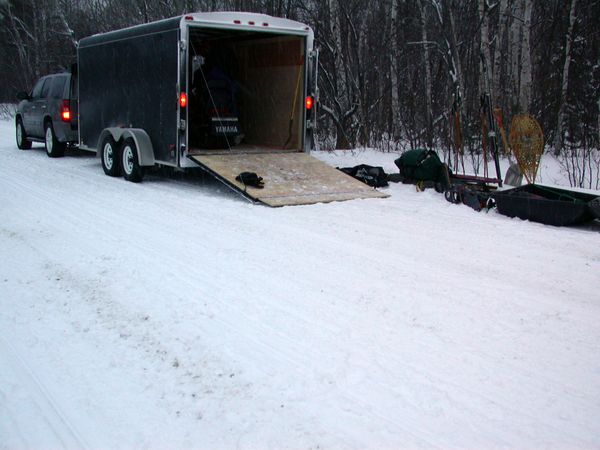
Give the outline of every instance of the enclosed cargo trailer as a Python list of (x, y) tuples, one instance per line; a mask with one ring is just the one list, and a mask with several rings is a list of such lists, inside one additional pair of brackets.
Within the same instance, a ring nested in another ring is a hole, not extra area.
[[(79, 148), (98, 152), (106, 175), (116, 176), (121, 174), (130, 181), (141, 181), (145, 167), (160, 165), (183, 169), (201, 167), (247, 197), (275, 206), (347, 199), (385, 196), (307, 155), (313, 147), (316, 122), (318, 52), (313, 49), (313, 33), (310, 27), (298, 22), (259, 14), (231, 12), (191, 14), (84, 38), (78, 45), (79, 102)], [(240, 172), (254, 172), (264, 179), (264, 188), (248, 186), (235, 179)]]

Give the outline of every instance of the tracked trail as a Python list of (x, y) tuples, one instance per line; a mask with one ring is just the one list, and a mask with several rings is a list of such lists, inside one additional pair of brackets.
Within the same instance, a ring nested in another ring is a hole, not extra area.
[[(40, 377), (22, 357), (22, 353), (15, 348), (6, 337), (0, 336), (0, 379), (4, 380), (0, 387), (0, 394), (2, 415), (10, 424), (4, 432), (10, 433), (10, 437), (15, 439), (13, 448), (41, 448), (86, 449), (90, 448), (75, 427), (55, 398), (47, 389)], [(46, 429), (42, 432), (31, 429), (33, 423)], [(23, 410), (27, 410), (30, 415), (24, 415)], [(2, 448), (9, 448), (5, 442)]]
[[(0, 140), (0, 212), (0, 242), (6, 258), (0, 266), (0, 325), (19, 346), (15, 354), (44, 379), (44, 389), (32, 381), (1, 394), (7, 398), (18, 389), (44, 405), (48, 430), (36, 438), (57, 447), (86, 447), (114, 446), (162, 448), (330, 448), (598, 446), (595, 425), (600, 417), (599, 341), (595, 317), (600, 313), (600, 301), (592, 287), (599, 283), (598, 235), (580, 230), (560, 230), (473, 212), (403, 186), (392, 186), (390, 199), (273, 209), (251, 205), (213, 184), (194, 179), (174, 180), (154, 175), (139, 186), (103, 176), (98, 160), (80, 155), (50, 161), (41, 151), (19, 152)], [(30, 430), (6, 425), (13, 447), (29, 446)], [(71, 388), (68, 398), (45, 397), (43, 392), (57, 392), (62, 379)], [(16, 380), (24, 369), (13, 356), (5, 365)], [(6, 421), (18, 420), (21, 409), (12, 405)], [(494, 253), (485, 243), (494, 235)]]

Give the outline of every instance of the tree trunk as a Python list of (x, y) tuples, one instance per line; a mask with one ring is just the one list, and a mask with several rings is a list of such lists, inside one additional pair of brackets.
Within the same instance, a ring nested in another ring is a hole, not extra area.
[[(452, 82), (453, 106), (452, 105), (453, 113), (457, 127), (455, 130), (455, 136), (460, 136), (462, 132), (461, 125), (464, 121), (462, 119), (462, 107), (464, 90), (460, 60), (457, 48), (457, 41), (452, 11), (447, 2), (442, 3), (440, 0), (429, 0), (435, 11), (437, 20), (444, 37), (447, 50), (446, 62), (449, 67), (449, 75)], [(462, 139), (455, 139), (456, 151), (456, 155), (462, 154), (463, 150)], [(446, 11), (449, 18), (448, 22), (444, 22), (444, 12)]]
[[(489, 17), (487, 5), (487, 0), (479, 0), (478, 7), (479, 20), (481, 24), (480, 31), (480, 49), (484, 56), (487, 66), (491, 65), (491, 55), (489, 37)], [(483, 67), (481, 67), (479, 79), (479, 92), (484, 92), (485, 88), (485, 82), (483, 74)]]
[(522, 28), (522, 0), (516, 0), (512, 9), (511, 21), (509, 33), (508, 49), (508, 53), (510, 64), (510, 71), (509, 82), (507, 85), (505, 94), (510, 99), (511, 113), (518, 109), (520, 78), (520, 54), (521, 46), (520, 44)]
[(446, 2), (447, 12), (449, 20), (452, 57), (454, 65), (455, 74), (460, 91), (460, 95), (463, 96), (465, 92), (461, 60), (458, 51), (458, 41), (456, 31), (454, 16), (451, 5)]
[(533, 0), (523, 0), (524, 4), (523, 13), (524, 11), (523, 17), (521, 47), (520, 53), (521, 57), (521, 69), (519, 81), (519, 113), (525, 113), (529, 112), (531, 103), (532, 89), (532, 66), (531, 55), (530, 38), (531, 24), (532, 6)]
[(360, 122), (359, 127), (360, 144), (368, 147), (370, 131), (368, 126), (369, 116), (369, 110), (370, 102), (369, 102), (364, 70), (365, 64), (368, 59), (367, 55), (369, 51), (367, 41), (367, 22), (369, 18), (369, 12), (367, 11), (360, 22), (358, 28), (358, 47), (354, 63), (358, 68), (357, 73), (360, 101), (360, 113), (359, 118)]
[(335, 82), (336, 94), (340, 94), (340, 86), (344, 86), (344, 71), (342, 59), (341, 29), (340, 22), (340, 14), (338, 0), (328, 0), (330, 18), (329, 23), (330, 29), (329, 31), (334, 44), (334, 56), (333, 54), (335, 73)]
[(494, 105), (501, 107), (501, 99), (503, 98), (502, 91), (500, 84), (504, 59), (504, 37), (506, 33), (507, 23), (507, 14), (508, 0), (500, 0), (499, 9), (498, 30), (496, 34), (495, 42), (494, 57), (492, 73), (492, 86)]
[(396, 140), (400, 138), (400, 112), (398, 76), (398, 58), (399, 52), (397, 30), (397, 19), (398, 5), (397, 0), (391, 0), (391, 10), (390, 15), (391, 19), (390, 30), (391, 47), (390, 68), (391, 97), (392, 119), (392, 134), (394, 139)]
[(351, 147), (350, 143), (345, 133), (344, 127), (336, 122), (336, 149), (350, 149)]
[[(333, 45), (333, 64), (334, 68), (333, 75), (333, 94), (337, 104), (341, 109), (335, 112), (341, 117), (344, 113), (342, 105), (346, 104), (345, 99), (347, 96), (346, 90), (347, 86), (346, 82), (345, 71), (342, 58), (342, 42), (340, 16), (339, 0), (327, 0), (329, 11), (329, 32), (331, 37), (331, 41)], [(337, 129), (336, 149), (345, 149), (349, 147), (349, 142), (344, 130), (340, 128), (340, 124), (338, 122)]]
[(427, 26), (427, 13), (421, 0), (417, 0), (417, 4), (420, 11), (421, 33), (421, 38), (423, 43), (423, 63), (425, 74), (425, 100), (426, 104), (425, 113), (425, 121), (424, 121), (427, 132), (427, 146), (430, 150), (433, 146), (433, 124), (432, 101), (432, 81), (429, 52)]
[(569, 19), (569, 26), (566, 38), (565, 51), (565, 60), (563, 68), (559, 111), (558, 113), (557, 120), (556, 130), (554, 138), (554, 153), (556, 157), (561, 153), (563, 141), (563, 124), (565, 116), (569, 78), (569, 70), (571, 59), (571, 50), (573, 38), (573, 30), (575, 21), (577, 0), (571, 0)]

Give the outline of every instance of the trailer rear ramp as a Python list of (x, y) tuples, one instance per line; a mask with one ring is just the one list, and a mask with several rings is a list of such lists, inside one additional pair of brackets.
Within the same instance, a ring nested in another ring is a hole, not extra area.
[[(377, 198), (384, 198), (390, 195), (378, 191), (313, 157), (306, 153), (300, 152), (236, 153), (229, 152), (225, 153), (196, 154), (189, 157), (207, 171), (228, 185), (247, 197), (273, 207), (292, 205), (302, 205), (354, 199)], [(246, 187), (235, 179), (241, 172), (254, 172), (264, 179), (264, 188)]]

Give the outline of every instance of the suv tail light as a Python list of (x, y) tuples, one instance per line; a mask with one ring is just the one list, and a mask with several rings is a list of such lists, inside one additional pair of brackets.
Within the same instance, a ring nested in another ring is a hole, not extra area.
[(61, 118), (63, 122), (70, 122), (71, 120), (70, 101), (68, 100), (63, 100), (61, 108)]

